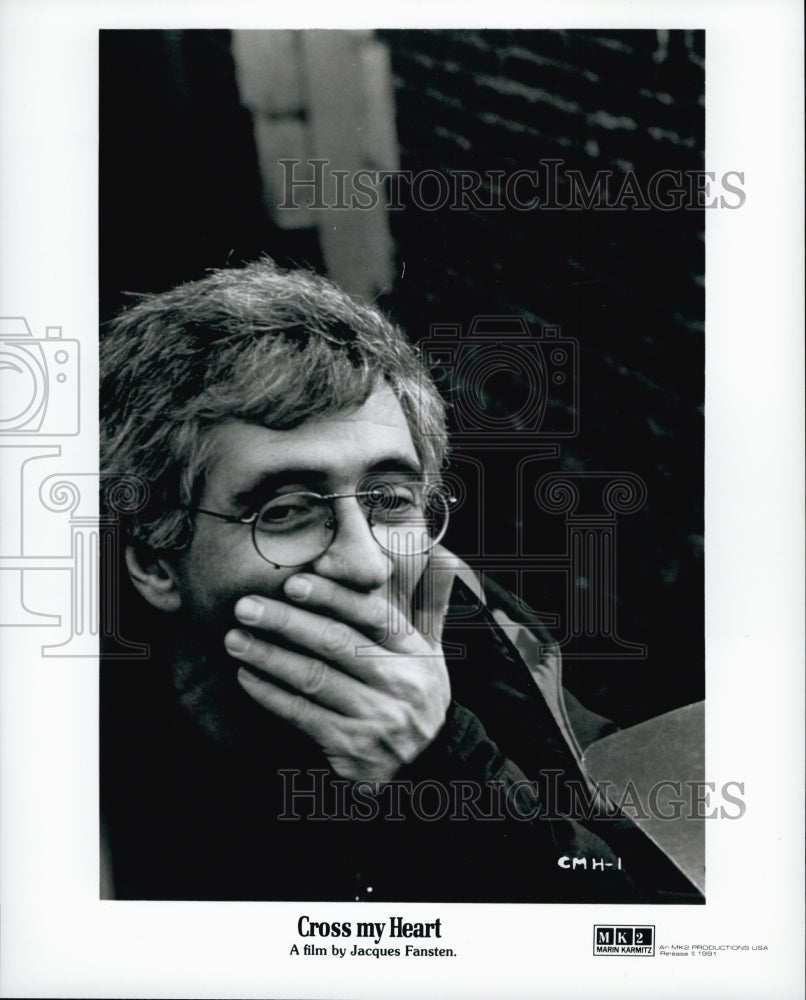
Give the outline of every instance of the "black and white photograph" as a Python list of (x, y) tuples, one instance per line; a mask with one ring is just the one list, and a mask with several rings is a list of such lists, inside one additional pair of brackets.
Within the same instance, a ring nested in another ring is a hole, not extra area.
[[(79, 4), (63, 36), (12, 11), (30, 52), (47, 36), (47, 79), (75, 116), (52, 121), (31, 176), (15, 160), (1, 191), (12, 222), (24, 222), (30, 191), (43, 191), (57, 243), (23, 266), (2, 255), (3, 649), (7, 734), (5, 814), (17, 820), (3, 854), (8, 909), (4, 995), (178, 996), (581, 995), (595, 976), (604, 995), (692, 996), (729, 984), (736, 996), (796, 997), (802, 944), (802, 860), (794, 861), (802, 830), (802, 546), (802, 414), (792, 408), (802, 394), (802, 253), (791, 214), (803, 209), (800, 108), (732, 87), (751, 20), (650, 5), (640, 22), (611, 3), (568, 16), (409, 16), (278, 17), (257, 5), (147, 15), (121, 3), (108, 18)], [(761, 33), (781, 46), (782, 81), (797, 78), (803, 52), (779, 33), (803, 17), (782, 0)], [(765, 180), (764, 132), (792, 202)], [(3, 142), (30, 127), (23, 111), (3, 118)], [(36, 973), (29, 962), (35, 933), (52, 956)], [(32, 72), (20, 54), (7, 72), (23, 86)], [(52, 156), (68, 133), (76, 147), (55, 170)], [(50, 108), (47, 86), (31, 102)]]
[[(100, 289), (111, 315), (101, 327), (101, 473), (121, 528), (101, 580), (113, 633), (102, 673), (101, 796), (116, 898), (418, 900), (488, 902), (699, 901), (704, 890), (703, 654), (704, 130), (705, 33), (677, 31), (308, 31), (101, 32), (100, 45)], [(725, 176), (708, 196), (738, 210), (744, 197), (741, 176)], [(118, 306), (122, 282), (150, 294)], [(742, 810), (738, 789), (724, 789), (731, 811)]]

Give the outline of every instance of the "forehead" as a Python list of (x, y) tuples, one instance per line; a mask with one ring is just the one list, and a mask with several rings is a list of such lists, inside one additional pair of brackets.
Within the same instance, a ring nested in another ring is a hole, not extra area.
[(211, 460), (208, 468), (206, 492), (213, 491), (219, 496), (231, 498), (251, 488), (266, 477), (298, 472), (326, 483), (333, 489), (352, 484), (365, 472), (385, 462), (403, 462), (417, 468), (419, 461), (406, 418), (398, 400), (390, 388), (384, 386), (374, 392), (360, 408), (316, 417), (288, 430), (277, 430), (238, 420), (228, 420), (210, 431)]

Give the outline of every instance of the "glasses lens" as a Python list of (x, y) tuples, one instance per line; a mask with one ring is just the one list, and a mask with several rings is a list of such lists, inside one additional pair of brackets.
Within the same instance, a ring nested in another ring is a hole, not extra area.
[(415, 555), (429, 551), (443, 536), (447, 527), (449, 502), (444, 488), (438, 484), (406, 482), (385, 482), (371, 485), (362, 500), (367, 510), (372, 532), (379, 544), (389, 553), (402, 556)]
[(301, 565), (316, 558), (326, 550), (334, 536), (335, 524), (328, 502), (312, 494), (296, 493), (276, 497), (262, 508), (254, 523), (254, 539), (256, 548), (262, 557), (278, 566), (288, 567)]

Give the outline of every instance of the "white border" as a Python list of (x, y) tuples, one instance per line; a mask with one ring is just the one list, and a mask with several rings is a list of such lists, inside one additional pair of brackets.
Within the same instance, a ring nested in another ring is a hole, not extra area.
[[(742, 821), (709, 822), (707, 907), (406, 906), (393, 909), (420, 919), (442, 916), (446, 944), (460, 952), (459, 960), (373, 961), (288, 958), (298, 914), (312, 910), (323, 919), (349, 919), (350, 905), (113, 903), (97, 902), (96, 662), (89, 660), (39, 660), (36, 629), (2, 631), (2, 790), (3, 996), (194, 996), (198, 997), (516, 995), (679, 998), (709, 996), (793, 998), (801, 995), (803, 868), (802, 473), (803, 197), (802, 12), (798, 2), (611, 2), (540, 4), (413, 3), (384, 7), (341, 2), (305, 15), (261, 3), (83, 2), (76, 0), (6, 0), (0, 10), (0, 182), (0, 315), (24, 314), (37, 332), (54, 323), (82, 344), (82, 435), (62, 440), (64, 464), (80, 471), (96, 468), (97, 190), (97, 32), (100, 27), (456, 26), (705, 28), (707, 32), (707, 169), (744, 171), (747, 202), (739, 211), (712, 211), (707, 218), (707, 579), (708, 779), (745, 781), (748, 810)], [(659, 941), (769, 945), (769, 951), (728, 952), (706, 959), (597, 959), (589, 953), (593, 923), (655, 923)]]

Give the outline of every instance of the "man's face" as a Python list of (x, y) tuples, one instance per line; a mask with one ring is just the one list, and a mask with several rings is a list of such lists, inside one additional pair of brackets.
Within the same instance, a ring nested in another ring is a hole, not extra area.
[[(312, 419), (290, 430), (275, 430), (233, 419), (211, 431), (212, 457), (199, 506), (219, 513), (248, 516), (276, 495), (298, 490), (323, 494), (356, 492), (367, 474), (409, 469), (418, 472), (420, 465), (404, 413), (392, 390), (386, 386), (375, 391), (361, 408)], [(296, 572), (315, 573), (361, 593), (381, 593), (408, 618), (413, 595), (429, 557), (393, 557), (384, 552), (372, 536), (365, 514), (354, 497), (336, 500), (337, 531), (327, 551), (305, 566), (278, 569), (259, 555), (253, 543), (251, 527), (197, 514), (191, 547), (178, 559), (177, 570), (185, 627), (199, 630), (211, 642), (221, 641), (224, 631), (234, 623), (233, 608), (238, 598), (252, 594), (282, 599), (282, 583)]]

